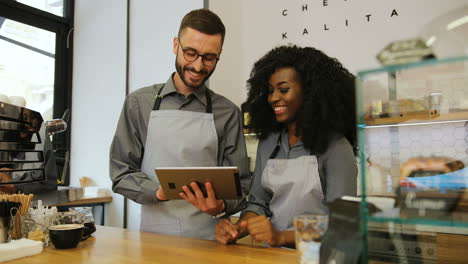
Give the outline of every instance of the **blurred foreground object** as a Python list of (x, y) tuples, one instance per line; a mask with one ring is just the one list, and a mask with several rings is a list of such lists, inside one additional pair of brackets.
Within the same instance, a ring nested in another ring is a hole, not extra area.
[(12, 260), (24, 257), (36, 255), (41, 253), (43, 249), (42, 242), (38, 241), (35, 241), (23, 238), (24, 239), (14, 240), (9, 243), (1, 244), (0, 247), (0, 262)]

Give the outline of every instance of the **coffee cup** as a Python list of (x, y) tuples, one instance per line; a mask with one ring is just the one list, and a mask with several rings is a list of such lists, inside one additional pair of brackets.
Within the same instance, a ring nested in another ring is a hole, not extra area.
[(84, 240), (88, 238), (88, 236), (84, 236), (84, 224), (63, 224), (61, 225), (56, 225), (49, 227), (49, 237), (56, 249), (65, 249), (76, 248), (79, 242)]

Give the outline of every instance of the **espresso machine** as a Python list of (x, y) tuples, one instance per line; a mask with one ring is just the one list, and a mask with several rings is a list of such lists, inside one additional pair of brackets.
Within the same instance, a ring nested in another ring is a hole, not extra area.
[(43, 119), (40, 113), (30, 109), (2, 102), (0, 102), (0, 186), (12, 184), (22, 184), (45, 181), (46, 177), (44, 166), (43, 140), (42, 140), (39, 132), (43, 123)]

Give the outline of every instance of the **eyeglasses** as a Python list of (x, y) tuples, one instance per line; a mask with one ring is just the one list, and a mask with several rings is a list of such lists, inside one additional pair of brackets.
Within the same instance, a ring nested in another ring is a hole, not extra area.
[(198, 57), (202, 57), (202, 61), (204, 65), (210, 67), (215, 65), (219, 59), (216, 54), (206, 54), (202, 55), (197, 52), (196, 50), (189, 48), (184, 48), (180, 42), (179, 40), (179, 44), (183, 52), (183, 56), (188, 62), (192, 62), (197, 61)]

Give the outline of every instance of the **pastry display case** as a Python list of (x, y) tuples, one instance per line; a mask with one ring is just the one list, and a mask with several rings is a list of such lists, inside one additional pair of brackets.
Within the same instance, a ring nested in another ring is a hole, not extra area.
[[(468, 244), (468, 68), (468, 57), (458, 57), (442, 60), (427, 60), (416, 63), (392, 66), (359, 72), (357, 76), (357, 125), (359, 144), (360, 182), (362, 229), (365, 243), (364, 262), (393, 263), (410, 263), (446, 263), (451, 260), (444, 259), (447, 250), (453, 250), (445, 243), (446, 248), (441, 247), (441, 235), (455, 236)], [(368, 202), (376, 205), (379, 210), (373, 213), (367, 212)]]

